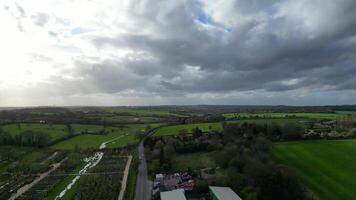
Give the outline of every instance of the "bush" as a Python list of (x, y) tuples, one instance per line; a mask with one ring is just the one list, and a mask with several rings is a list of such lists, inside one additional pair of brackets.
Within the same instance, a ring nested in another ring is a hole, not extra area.
[(294, 140), (301, 139), (303, 134), (304, 134), (304, 130), (302, 126), (297, 124), (293, 124), (291, 123), (289, 124), (285, 124), (282, 129), (282, 139), (287, 140)]
[(197, 179), (195, 183), (194, 190), (195, 192), (200, 194), (204, 193), (207, 193), (209, 189), (209, 187), (208, 189), (209, 185), (207, 181), (206, 180), (198, 179), (198, 181)]

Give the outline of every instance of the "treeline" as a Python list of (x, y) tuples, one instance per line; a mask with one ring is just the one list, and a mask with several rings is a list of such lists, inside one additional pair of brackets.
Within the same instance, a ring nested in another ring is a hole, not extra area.
[(243, 112), (253, 113), (254, 112), (323, 112), (328, 113), (336, 111), (356, 111), (356, 105), (351, 105), (329, 106), (277, 106), (255, 105), (244, 106), (242, 105), (199, 105), (195, 106), (177, 106), (187, 111), (204, 114), (217, 114)]
[[(21, 123), (37, 123), (40, 121), (44, 121), (48, 123), (61, 124), (66, 124), (70, 123), (99, 125), (112, 126), (120, 124), (135, 123), (145, 123), (138, 120), (137, 122), (136, 120), (132, 121), (132, 119), (139, 117), (152, 117), (151, 122), (181, 122), (182, 118), (173, 115), (167, 116), (163, 116), (155, 114), (154, 113), (145, 115), (127, 112), (125, 113), (109, 112), (101, 109), (95, 110), (81, 110), (62, 108), (30, 108), (26, 109), (4, 110), (0, 111), (0, 124)], [(121, 117), (124, 116), (129, 118), (126, 120), (123, 118), (119, 120), (115, 120), (115, 117)]]
[(23, 146), (44, 147), (50, 144), (51, 142), (51, 138), (48, 134), (41, 132), (36, 132), (28, 130), (22, 132), (22, 133), (14, 135), (4, 131), (0, 128), (0, 145), (10, 145)]
[(294, 123), (288, 123), (281, 125), (276, 123), (266, 124), (244, 123), (240, 124), (230, 123), (223, 123), (224, 134), (230, 132), (239, 137), (249, 135), (262, 135), (266, 137), (268, 139), (274, 141), (297, 140), (302, 138), (305, 132), (305, 127), (302, 125)]
[(67, 128), (68, 134), (67, 134), (60, 138), (54, 140), (49, 134), (42, 132), (38, 131), (26, 130), (17, 134), (12, 134), (4, 130), (0, 127), (0, 145), (9, 145), (22, 146), (41, 147), (45, 147), (53, 144), (70, 138), (76, 136), (70, 124), (66, 124)]

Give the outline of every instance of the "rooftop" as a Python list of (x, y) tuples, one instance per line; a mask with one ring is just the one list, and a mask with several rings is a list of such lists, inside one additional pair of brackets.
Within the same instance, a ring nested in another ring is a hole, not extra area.
[(174, 190), (165, 192), (161, 192), (160, 194), (161, 200), (186, 200), (186, 198), (184, 194), (184, 190), (182, 189), (176, 189), (178, 190)]
[(209, 188), (219, 200), (243, 200), (229, 187), (223, 187), (209, 186)]

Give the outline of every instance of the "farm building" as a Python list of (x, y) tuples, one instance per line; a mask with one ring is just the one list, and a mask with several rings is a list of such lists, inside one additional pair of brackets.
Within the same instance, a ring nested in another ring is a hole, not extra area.
[(178, 189), (174, 190), (165, 192), (161, 192), (160, 195), (160, 199), (163, 200), (186, 200), (185, 194), (184, 193), (184, 189)]
[(209, 193), (212, 200), (243, 200), (229, 187), (223, 187), (209, 186)]

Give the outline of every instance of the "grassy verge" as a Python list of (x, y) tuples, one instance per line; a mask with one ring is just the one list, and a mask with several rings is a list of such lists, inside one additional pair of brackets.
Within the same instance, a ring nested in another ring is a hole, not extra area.
[(134, 200), (135, 196), (136, 184), (137, 176), (137, 172), (135, 168), (131, 167), (130, 170), (127, 182), (127, 186), (126, 188), (125, 195), (124, 199), (127, 200)]

